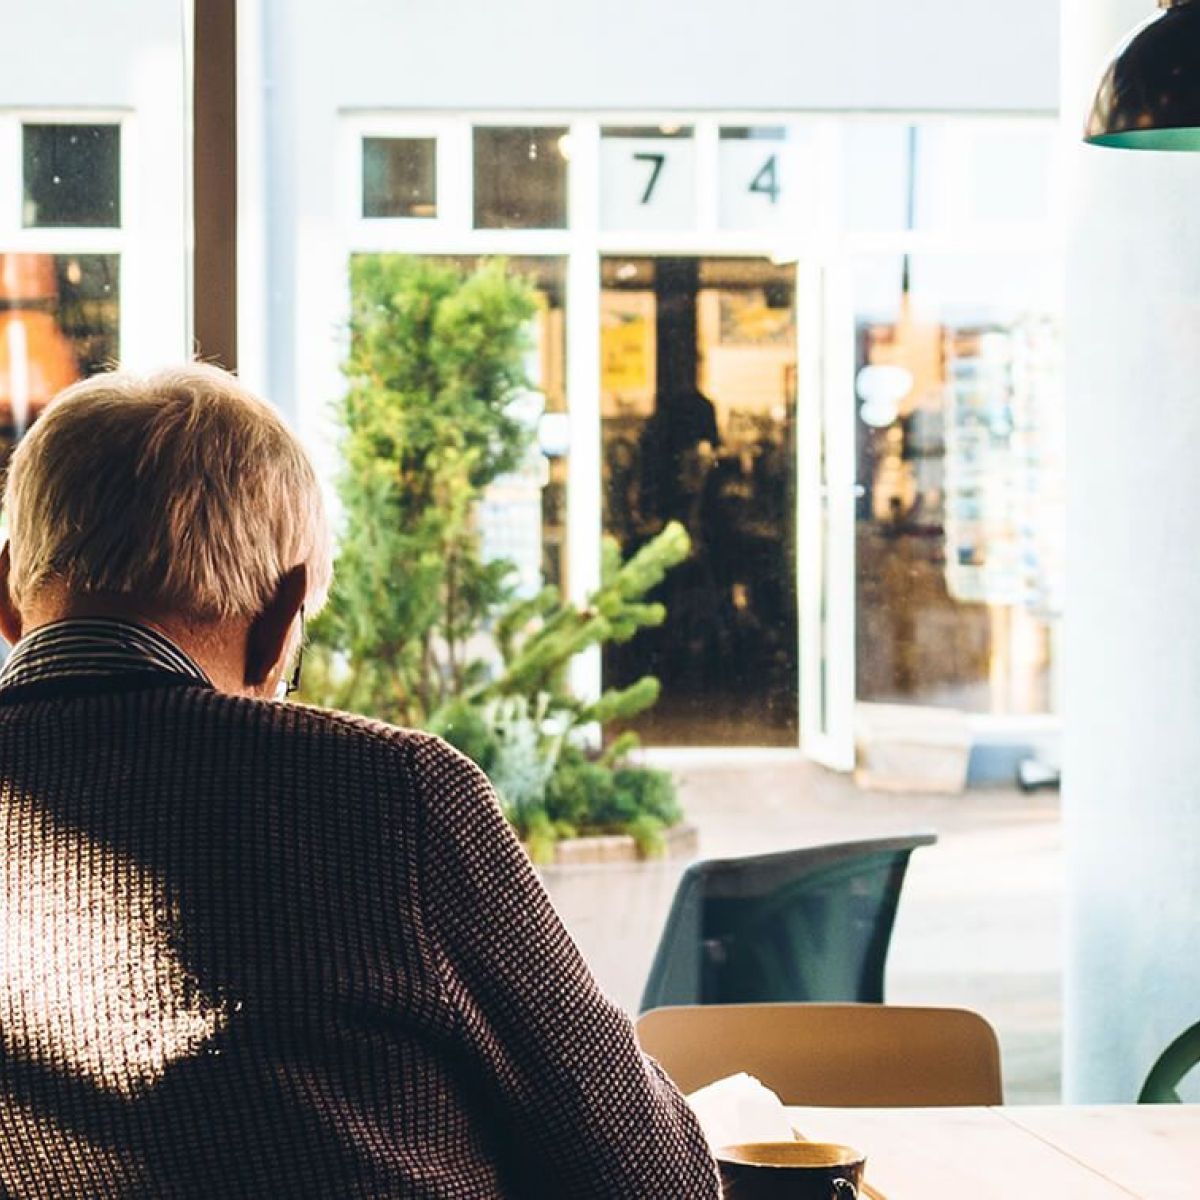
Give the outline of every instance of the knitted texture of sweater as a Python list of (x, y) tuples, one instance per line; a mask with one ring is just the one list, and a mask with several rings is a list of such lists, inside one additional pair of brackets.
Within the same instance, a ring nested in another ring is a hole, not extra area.
[(15, 1200), (126, 1197), (528, 1197), (698, 1200), (719, 1195), (716, 1170), (692, 1112), (661, 1071), (638, 1050), (629, 1020), (599, 992), (477, 767), (435, 738), (340, 714), (225, 695), (191, 680), (147, 670), (108, 678), (60, 677), (0, 692), (0, 1188)]

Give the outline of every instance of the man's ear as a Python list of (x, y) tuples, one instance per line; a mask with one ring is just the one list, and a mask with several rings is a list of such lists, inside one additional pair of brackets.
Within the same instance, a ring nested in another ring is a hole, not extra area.
[(0, 635), (11, 644), (15, 645), (22, 635), (23, 629), (22, 617), (13, 600), (10, 587), (11, 561), (10, 543), (6, 540), (0, 552)]
[(270, 600), (251, 623), (247, 635), (244, 684), (252, 688), (261, 687), (280, 664), (286, 652), (289, 633), (307, 594), (307, 566), (299, 563), (282, 576)]

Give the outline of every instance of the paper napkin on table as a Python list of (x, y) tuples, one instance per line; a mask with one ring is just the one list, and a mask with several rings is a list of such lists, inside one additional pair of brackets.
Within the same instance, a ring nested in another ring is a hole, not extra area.
[(770, 1141), (794, 1140), (795, 1136), (780, 1098), (756, 1078), (746, 1073), (740, 1073), (714, 1082), (690, 1094), (687, 1099), (697, 1116), (711, 1147), (716, 1148), (740, 1143)]

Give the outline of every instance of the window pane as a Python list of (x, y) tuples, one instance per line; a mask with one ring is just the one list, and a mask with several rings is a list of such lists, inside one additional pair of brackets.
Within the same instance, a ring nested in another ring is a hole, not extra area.
[(118, 360), (119, 256), (113, 255), (0, 254), (0, 465), (5, 464), (15, 444), (53, 396), (69, 384)]
[(997, 225), (1046, 225), (1050, 218), (1055, 126), (1046, 120), (1015, 123), (960, 121), (932, 121), (909, 127), (897, 123), (871, 122), (849, 124), (844, 131), (843, 184), (845, 222), (851, 230), (896, 231), (912, 228), (924, 231), (980, 229)]
[(652, 229), (672, 231), (693, 228), (696, 223), (695, 145), (692, 127), (608, 127), (602, 131), (601, 152), (601, 223), (605, 229), (635, 230)]
[(856, 271), (857, 319), (856, 391), (859, 481), (864, 486), (857, 513), (858, 700), (917, 703), (999, 715), (1050, 712), (1053, 702), (1053, 625), (1062, 608), (1064, 461), (1058, 306), (1053, 261), (920, 256), (911, 263), (911, 293), (903, 292), (900, 260), (864, 261)]
[(536, 127), (502, 128), (482, 127), (474, 130), (474, 223), (476, 228), (559, 229), (567, 225), (567, 127)]
[(1056, 132), (1054, 122), (1040, 121), (1015, 125), (982, 121), (950, 122), (921, 129), (921, 153), (927, 164), (920, 169), (921, 226), (929, 228), (975, 227), (1000, 224), (1047, 224), (1051, 217), (1051, 193)]
[(848, 230), (891, 231), (902, 230), (910, 225), (910, 188), (915, 188), (914, 167), (910, 162), (910, 132), (907, 127), (894, 123), (853, 122), (845, 125), (843, 132), (842, 183), (843, 219)]
[(369, 218), (433, 218), (437, 216), (436, 191), (436, 138), (383, 138), (367, 137), (363, 141), (363, 216)]
[(23, 224), (27, 227), (68, 227), (91, 226), (115, 227), (120, 225), (120, 131), (118, 125), (58, 125), (26, 124), (23, 128), (24, 179)]
[(797, 204), (793, 158), (797, 148), (789, 143), (789, 133), (785, 127), (762, 126), (758, 127), (726, 127), (721, 129), (719, 141), (719, 222), (722, 228), (743, 229), (773, 228), (794, 222)]

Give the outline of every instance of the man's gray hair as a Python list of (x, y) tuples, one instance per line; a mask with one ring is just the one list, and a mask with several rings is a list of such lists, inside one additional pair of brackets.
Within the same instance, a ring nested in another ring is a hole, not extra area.
[(13, 454), (4, 493), (11, 548), (11, 590), (19, 606), (48, 584), (60, 584), (74, 594), (105, 593), (131, 597), (150, 608), (201, 621), (248, 617), (260, 612), (289, 568), (307, 564), (310, 611), (322, 604), (332, 575), (330, 534), (319, 482), (304, 449), (276, 411), (217, 367), (195, 363), (142, 377), (121, 370), (99, 375), (66, 388), (49, 406)]

